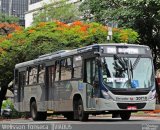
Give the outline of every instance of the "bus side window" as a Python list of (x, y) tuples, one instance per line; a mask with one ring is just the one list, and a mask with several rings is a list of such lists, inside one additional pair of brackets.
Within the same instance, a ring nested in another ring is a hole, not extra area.
[(84, 75), (87, 76), (83, 79), (88, 83), (93, 84), (95, 80), (98, 80), (98, 73), (97, 68), (95, 63), (95, 59), (87, 59), (85, 65), (86, 63), (85, 68), (86, 66), (85, 70), (86, 74)]
[(39, 65), (38, 74), (38, 83), (44, 83), (44, 79), (45, 69), (43, 65)]
[(66, 61), (67, 65), (66, 63), (66, 71), (67, 79), (71, 79), (72, 77), (72, 72), (73, 68), (72, 64), (73, 62), (73, 58), (67, 58)]
[(82, 76), (82, 57), (80, 56), (74, 56), (73, 59), (73, 78), (81, 78)]
[(87, 69), (86, 74), (86, 79), (87, 83), (91, 83), (91, 66), (90, 61), (87, 61), (86, 64), (86, 71)]
[(72, 69), (71, 58), (69, 58), (61, 60), (61, 80), (67, 80), (71, 79)]
[(59, 81), (59, 75), (60, 71), (59, 73), (60, 69), (60, 66), (59, 61), (56, 61), (56, 68), (54, 69), (56, 69), (55, 73), (56, 71), (55, 77), (55, 81)]
[(20, 72), (20, 84), (21, 86), (25, 86), (26, 84), (26, 73), (27, 72), (24, 71)]
[(25, 84), (28, 85), (29, 83), (29, 69), (28, 67), (26, 71)]
[(32, 85), (37, 83), (37, 74), (38, 70), (37, 72), (37, 67), (30, 67), (29, 70), (29, 85)]
[(55, 76), (55, 65), (50, 65), (52, 66), (48, 66), (46, 71), (47, 71), (46, 75), (47, 74), (46, 76), (47, 80), (47, 85), (50, 87), (54, 86), (53, 85), (54, 80)]
[(21, 102), (23, 101), (24, 95), (24, 88), (26, 84), (26, 71), (22, 71), (20, 72), (19, 73), (19, 79), (18, 92), (18, 101)]
[(92, 66), (93, 70), (92, 79), (92, 83), (96, 82), (94, 81), (98, 82), (98, 66), (96, 65), (96, 61), (94, 59), (92, 62), (93, 68)]

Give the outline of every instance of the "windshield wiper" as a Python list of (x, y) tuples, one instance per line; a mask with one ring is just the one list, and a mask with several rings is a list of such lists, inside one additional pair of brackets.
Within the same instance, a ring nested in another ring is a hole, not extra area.
[(141, 56), (142, 55), (139, 55), (134, 62), (132, 66), (133, 70), (135, 69), (140, 60)]
[[(125, 72), (126, 70), (128, 70), (128, 59), (124, 59), (124, 58), (122, 59), (122, 58), (120, 58), (119, 56), (116, 55), (114, 55), (114, 60), (115, 62), (113, 64), (116, 67), (114, 67), (115, 70), (118, 70), (120, 74), (119, 75), (122, 75), (123, 72)], [(118, 63), (117, 60), (118, 60)], [(118, 64), (119, 63), (119, 64)]]
[[(131, 80), (133, 77), (133, 66), (131, 60), (123, 58), (123, 59), (116, 55), (114, 55), (115, 64), (114, 62), (114, 64), (116, 69), (120, 72), (121, 70), (121, 73), (127, 71), (126, 75), (127, 74), (128, 75), (128, 79), (124, 84), (123, 86), (127, 84), (130, 85), (132, 85)], [(134, 61), (134, 66), (136, 66), (137, 65), (139, 61), (138, 62), (138, 57), (135, 63)], [(115, 61), (118, 60), (118, 63)], [(120, 66), (118, 64), (119, 62)]]
[(133, 77), (133, 66), (131, 60), (130, 61), (130, 68), (132, 79)]
[(122, 70), (126, 70), (126, 66), (127, 60), (123, 59), (123, 61), (119, 56), (115, 55), (114, 56), (114, 60), (118, 60), (120, 65), (123, 67), (120, 67), (124, 69)]

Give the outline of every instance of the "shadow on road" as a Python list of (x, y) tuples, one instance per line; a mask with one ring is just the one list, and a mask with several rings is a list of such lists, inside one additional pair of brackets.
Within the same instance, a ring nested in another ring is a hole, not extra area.
[[(84, 122), (136, 122), (134, 121), (138, 122), (141, 121), (141, 122), (145, 121), (144, 122), (148, 120), (138, 119), (133, 119), (131, 118), (130, 120), (126, 121), (121, 120), (120, 118), (116, 118), (115, 120), (115, 118), (109, 119), (101, 119), (95, 118), (97, 119), (87, 119), (89, 120)], [(51, 122), (49, 121), (54, 122), (58, 122), (56, 121), (60, 122), (62, 121), (63, 122), (67, 122), (72, 120), (68, 120), (64, 118), (65, 119), (47, 119), (47, 121)], [(81, 122), (79, 121), (71, 121), (74, 122)]]

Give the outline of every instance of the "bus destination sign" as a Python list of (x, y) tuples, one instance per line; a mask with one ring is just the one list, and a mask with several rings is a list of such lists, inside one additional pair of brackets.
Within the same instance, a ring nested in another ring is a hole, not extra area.
[(127, 47), (121, 46), (123, 47), (119, 46), (115, 47), (117, 46), (104, 46), (103, 49), (103, 53), (114, 54), (146, 54), (148, 50), (149, 52), (149, 49), (148, 48), (140, 47)]

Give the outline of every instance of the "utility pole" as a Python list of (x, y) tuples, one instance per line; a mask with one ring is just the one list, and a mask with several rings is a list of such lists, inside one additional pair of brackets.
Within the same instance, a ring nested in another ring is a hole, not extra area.
[(108, 41), (112, 41), (112, 37), (113, 33), (112, 31), (112, 27), (109, 27), (108, 25), (108, 34), (107, 39)]
[(13, 15), (12, 14), (12, 0), (9, 0), (9, 16)]

